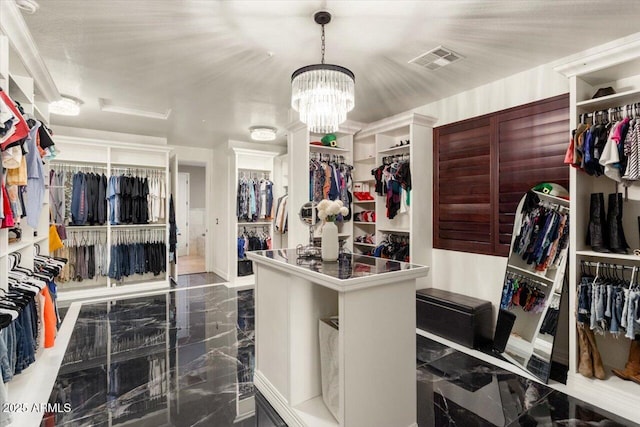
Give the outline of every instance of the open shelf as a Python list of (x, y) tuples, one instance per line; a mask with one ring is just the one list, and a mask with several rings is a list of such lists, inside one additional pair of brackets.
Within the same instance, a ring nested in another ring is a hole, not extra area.
[(576, 251), (576, 255), (582, 256), (598, 258), (603, 258), (611, 260), (628, 261), (640, 261), (640, 257), (633, 254), (606, 253), (599, 252), (587, 250)]
[(8, 253), (18, 251), (33, 245), (34, 241), (31, 239), (24, 239), (23, 237), (23, 239), (17, 242), (13, 243), (9, 243), (8, 248)]
[(392, 228), (381, 228), (377, 230), (383, 233), (401, 233), (408, 234), (411, 232), (410, 231), (406, 229)]
[(596, 110), (610, 107), (613, 105), (622, 105), (637, 102), (640, 97), (640, 89), (634, 89), (594, 99), (592, 99), (576, 102), (576, 107), (582, 110)]
[(511, 264), (508, 264), (507, 269), (513, 271), (515, 271), (519, 273), (525, 274), (534, 278), (542, 280), (549, 283), (550, 284), (554, 282), (554, 279), (552, 279), (543, 275), (537, 273)]
[(354, 221), (354, 224), (370, 225), (374, 225), (376, 224), (375, 222), (361, 221)]
[(255, 222), (238, 222), (237, 225), (240, 226), (267, 226), (271, 225), (273, 221), (257, 221)]
[(366, 204), (375, 203), (375, 200), (366, 200), (358, 201), (360, 200), (355, 200), (351, 202), (355, 204)]
[(388, 153), (392, 153), (400, 151), (408, 151), (411, 145), (409, 144), (407, 145), (399, 146), (381, 150), (377, 151), (380, 153), (384, 153), (384, 154)]
[(360, 242), (355, 241), (357, 242), (352, 243), (357, 246), (370, 247), (374, 248), (378, 246), (377, 245), (368, 243)]
[(333, 147), (321, 146), (309, 144), (309, 147), (310, 151), (325, 152), (329, 153), (333, 152), (348, 153), (350, 150), (343, 148), (337, 147)]

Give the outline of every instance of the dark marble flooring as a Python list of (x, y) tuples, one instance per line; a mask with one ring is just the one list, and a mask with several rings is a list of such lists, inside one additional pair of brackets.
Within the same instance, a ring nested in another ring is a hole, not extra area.
[(500, 368), (421, 336), (417, 336), (417, 368), (418, 422), (419, 427), (454, 426), (547, 426), (559, 425), (582, 426), (624, 426), (635, 425), (629, 421), (506, 370)]
[[(254, 337), (253, 294), (251, 290), (235, 290), (222, 285), (191, 287), (205, 284), (211, 276), (191, 275), (180, 277), (181, 286), (162, 294), (83, 304), (49, 403), (69, 403), (72, 411), (46, 415), (41, 426), (100, 426), (131, 425), (138, 427), (177, 426), (239, 426), (281, 427), (285, 425), (269, 405), (254, 389), (252, 382), (254, 359)], [(417, 357), (418, 425), (422, 427), (441, 426), (467, 426), (632, 425), (627, 421), (508, 371), (499, 368), (417, 335)]]

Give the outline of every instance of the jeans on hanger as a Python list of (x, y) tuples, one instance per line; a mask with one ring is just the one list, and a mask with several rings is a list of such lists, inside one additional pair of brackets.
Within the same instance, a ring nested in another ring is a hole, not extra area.
[(577, 319), (578, 323), (585, 324), (590, 324), (591, 300), (591, 284), (594, 277), (584, 276), (581, 278), (581, 282), (578, 289), (578, 302)]
[(640, 297), (640, 293), (635, 291), (629, 291), (628, 302), (627, 318), (626, 337), (633, 340), (636, 334), (640, 334), (640, 323), (637, 322), (638, 305)]
[(13, 376), (13, 371), (10, 365), (9, 356), (9, 351), (7, 345), (7, 328), (3, 328), (0, 332), (0, 373), (2, 374), (2, 378), (3, 382), (7, 382), (11, 380)]
[(621, 286), (617, 286), (613, 288), (612, 298), (611, 319), (610, 327), (609, 329), (612, 334), (617, 334), (620, 332), (620, 328), (622, 319), (623, 307), (625, 298), (624, 294), (624, 290)]

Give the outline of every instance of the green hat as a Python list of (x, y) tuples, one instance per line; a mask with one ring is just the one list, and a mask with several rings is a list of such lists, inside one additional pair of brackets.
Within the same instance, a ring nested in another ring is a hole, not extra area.
[(331, 133), (330, 134), (326, 134), (321, 140), (322, 144), (326, 146), (336, 147), (337, 145), (337, 138), (335, 134)]

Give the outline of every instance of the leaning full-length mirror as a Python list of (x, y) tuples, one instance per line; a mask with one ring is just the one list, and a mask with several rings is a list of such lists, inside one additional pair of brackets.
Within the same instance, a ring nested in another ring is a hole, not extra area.
[(567, 190), (556, 184), (545, 183), (535, 187), (523, 196), (517, 208), (508, 262), (503, 284), (498, 322), (496, 326), (496, 340), (499, 347), (501, 340), (504, 358), (528, 371), (544, 382), (548, 381), (555, 338), (559, 317), (559, 312), (567, 262), (569, 239), (569, 203)]

